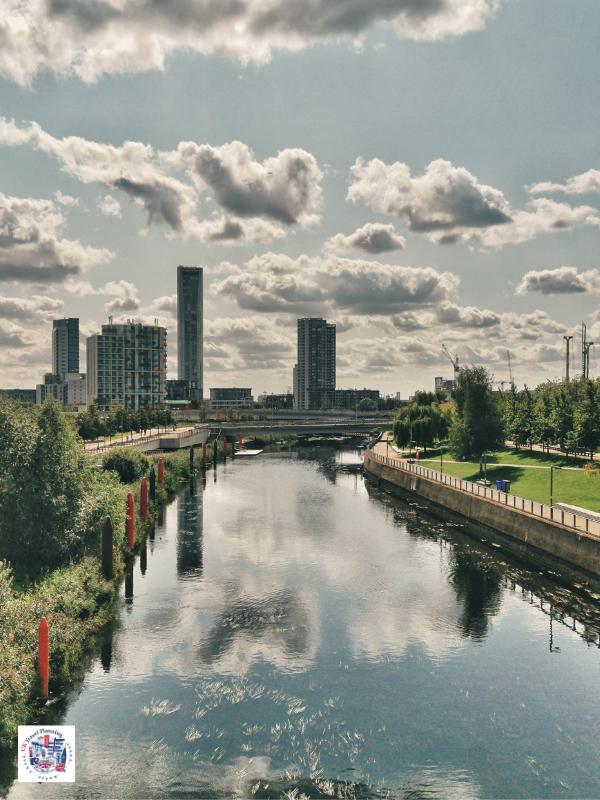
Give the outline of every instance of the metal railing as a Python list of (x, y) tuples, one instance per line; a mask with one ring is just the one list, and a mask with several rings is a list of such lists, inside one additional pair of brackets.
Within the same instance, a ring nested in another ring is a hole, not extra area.
[(600, 522), (578, 514), (568, 512), (558, 508), (486, 486), (482, 484), (459, 478), (397, 458), (379, 455), (371, 450), (368, 456), (377, 462), (427, 479), (479, 497), (522, 513), (554, 522), (575, 530), (600, 538)]

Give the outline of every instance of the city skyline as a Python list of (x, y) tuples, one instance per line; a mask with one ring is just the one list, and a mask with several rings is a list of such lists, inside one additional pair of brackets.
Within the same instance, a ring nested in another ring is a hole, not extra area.
[[(485, 364), (499, 381), (509, 379), (505, 352), (510, 349), (516, 382), (533, 384), (564, 375), (564, 335), (578, 335), (585, 320), (591, 342), (598, 339), (600, 184), (594, 131), (599, 127), (598, 70), (593, 34), (600, 22), (598, 4), (583, 0), (574, 12), (555, 0), (507, 3), (478, 0), (432, 4), (420, 11), (400, 0), (351, 19), (332, 11), (327, 21), (318, 12), (310, 29), (293, 16), (258, 30), (240, 17), (240, 36), (225, 38), (216, 15), (210, 38), (188, 19), (196, 38), (190, 52), (186, 26), (167, 8), (143, 30), (138, 19), (124, 13), (103, 28), (82, 18), (75, 2), (42, 14), (30, 28), (47, 33), (48, 48), (16, 38), (0, 64), (0, 155), (4, 173), (0, 188), (0, 357), (3, 388), (34, 386), (51, 364), (51, 319), (79, 316), (82, 342), (108, 319), (154, 321), (176, 332), (176, 264), (203, 264), (205, 286), (205, 386), (252, 386), (256, 394), (290, 388), (297, 318), (319, 316), (337, 323), (339, 387), (372, 386), (404, 396), (453, 374), (440, 343), (465, 364)], [(168, 376), (177, 376), (176, 336), (169, 336)], [(130, 52), (117, 54), (110, 43), (127, 29)], [(599, 376), (600, 348), (591, 348), (590, 375)], [(155, 25), (166, 25), (170, 37), (161, 39)], [(542, 17), (543, 36), (530, 35)]]

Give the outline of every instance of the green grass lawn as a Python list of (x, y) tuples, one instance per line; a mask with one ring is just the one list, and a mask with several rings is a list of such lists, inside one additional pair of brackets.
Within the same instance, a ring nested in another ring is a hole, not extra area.
[[(561, 502), (576, 505), (596, 511), (600, 511), (600, 478), (586, 477), (583, 468), (583, 461), (522, 450), (518, 451), (506, 449), (488, 457), (487, 476), (494, 488), (498, 479), (511, 480), (511, 493), (543, 503), (550, 503), (550, 465), (563, 466), (577, 466), (578, 470), (554, 470), (554, 502)], [(444, 459), (444, 472), (454, 476), (476, 481), (480, 476), (478, 462), (448, 463), (451, 456), (447, 455)], [(421, 458), (420, 463), (440, 471), (440, 456), (434, 457)], [(531, 466), (544, 467), (532, 470)]]

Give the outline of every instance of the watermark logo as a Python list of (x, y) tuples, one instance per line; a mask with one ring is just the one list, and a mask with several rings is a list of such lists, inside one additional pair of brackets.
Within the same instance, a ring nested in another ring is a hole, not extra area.
[(75, 726), (62, 726), (46, 727), (29, 725), (18, 727), (18, 782), (75, 782)]

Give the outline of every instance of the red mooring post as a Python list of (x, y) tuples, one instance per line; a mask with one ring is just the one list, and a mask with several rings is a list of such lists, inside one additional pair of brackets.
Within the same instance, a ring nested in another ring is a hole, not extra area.
[(38, 669), (40, 680), (41, 697), (47, 700), (48, 696), (49, 668), (49, 628), (47, 618), (42, 616), (39, 623), (38, 638)]
[(224, 438), (223, 441), (223, 452), (224, 458), (226, 458), (228, 453), (228, 443), (227, 438)]
[(158, 465), (158, 482), (161, 486), (164, 482), (164, 460), (163, 458), (159, 458)]
[(206, 464), (207, 460), (207, 444), (203, 442), (202, 449), (202, 460), (203, 464)]
[(146, 519), (148, 514), (148, 483), (147, 478), (143, 477), (141, 482), (140, 493), (140, 515), (142, 519)]
[(241, 434), (239, 434), (238, 439), (238, 441), (240, 448), (243, 446), (243, 435)]
[(127, 542), (129, 550), (133, 550), (135, 541), (135, 504), (133, 495), (130, 491), (127, 496), (127, 511), (126, 526)]

